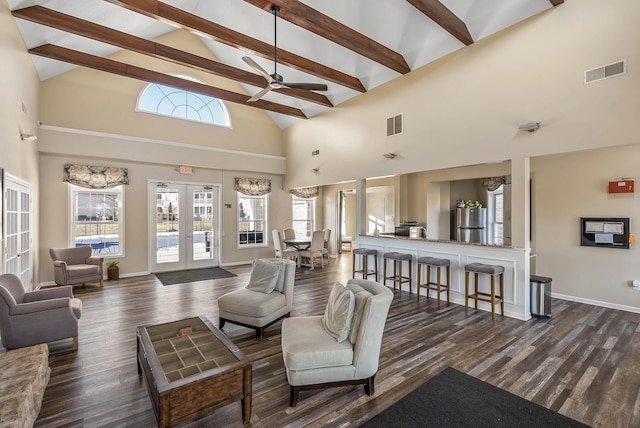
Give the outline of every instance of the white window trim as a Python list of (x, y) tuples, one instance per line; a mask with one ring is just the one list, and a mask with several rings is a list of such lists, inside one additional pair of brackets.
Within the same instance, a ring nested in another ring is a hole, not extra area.
[[(255, 196), (250, 196), (239, 193), (241, 192), (236, 192), (236, 231), (235, 236), (237, 249), (243, 249), (258, 248), (269, 247), (269, 232), (268, 234), (269, 226), (269, 195)], [(241, 198), (260, 199), (264, 199), (265, 207), (263, 238), (263, 243), (245, 244), (240, 244), (240, 219), (239, 204)]]
[(115, 258), (121, 258), (125, 256), (125, 186), (121, 185), (116, 188), (110, 189), (89, 189), (70, 184), (68, 186), (68, 193), (69, 215), (67, 220), (68, 224), (68, 244), (69, 248), (75, 248), (75, 237), (73, 232), (75, 225), (75, 193), (78, 192), (94, 191), (98, 192), (102, 191), (107, 192), (114, 190), (120, 192), (120, 203), (119, 238), (118, 253), (100, 253), (96, 254), (106, 259)]
[[(309, 219), (298, 219), (294, 218), (293, 213), (293, 204), (295, 201), (312, 202), (311, 217), (311, 227), (310, 229), (311, 235), (315, 229), (316, 231), (316, 201), (317, 197), (311, 198), (299, 198), (292, 194), (292, 226), (297, 221), (301, 222), (304, 221), (309, 221)], [(311, 238), (311, 236), (307, 236), (303, 237), (296, 236), (296, 238)], [(294, 228), (295, 231), (295, 227)]]

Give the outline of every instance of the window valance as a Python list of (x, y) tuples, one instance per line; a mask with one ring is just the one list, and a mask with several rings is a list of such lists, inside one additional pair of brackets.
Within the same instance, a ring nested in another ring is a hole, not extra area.
[(499, 177), (492, 177), (484, 178), (482, 182), (482, 186), (485, 190), (489, 191), (493, 191), (497, 190), (500, 186), (506, 183), (506, 178), (503, 176)]
[(248, 196), (260, 196), (268, 194), (271, 192), (271, 179), (253, 178), (244, 178), (236, 177), (235, 179), (234, 190)]
[(288, 191), (293, 195), (299, 198), (313, 198), (318, 196), (319, 194), (319, 187), (317, 186), (313, 186), (311, 187), (292, 189)]
[(128, 174), (128, 170), (125, 168), (98, 166), (92, 166), (69, 164), (64, 164), (64, 172), (63, 181), (86, 188), (95, 189), (103, 189), (116, 187), (117, 185), (129, 184)]

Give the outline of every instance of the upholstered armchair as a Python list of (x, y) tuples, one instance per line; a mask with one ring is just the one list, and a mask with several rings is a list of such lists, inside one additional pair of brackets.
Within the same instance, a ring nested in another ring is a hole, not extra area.
[(46, 343), (73, 337), (73, 350), (78, 348), (78, 323), (82, 310), (82, 300), (73, 297), (72, 287), (68, 286), (43, 289), (31, 292), (26, 292), (19, 278), (12, 274), (2, 274), (0, 278), (0, 337), (2, 345), (8, 349), (12, 349), (30, 346), (41, 343)]
[(374, 395), (374, 379), (377, 371), (382, 338), (388, 312), (393, 296), (392, 291), (384, 285), (371, 281), (359, 279), (350, 279), (346, 287), (336, 282), (329, 298), (324, 316), (312, 316), (288, 318), (284, 320), (281, 334), (283, 358), (290, 389), (290, 405), (295, 407), (298, 401), (300, 391), (348, 385), (358, 385), (363, 384), (367, 395)]
[(256, 330), (256, 336), (258, 340), (262, 339), (266, 328), (284, 318), (288, 317), (292, 308), (296, 263), (290, 259), (258, 259), (254, 260), (249, 284), (245, 287), (225, 294), (218, 299), (219, 316), (220, 320), (219, 329), (223, 328), (226, 322), (229, 322)]
[(103, 287), (103, 263), (104, 259), (101, 257), (92, 256), (92, 250), (90, 246), (82, 246), (73, 248), (51, 248), (49, 252), (54, 264), (55, 283), (59, 285), (67, 285), (84, 284), (87, 282), (98, 281), (101, 287)]

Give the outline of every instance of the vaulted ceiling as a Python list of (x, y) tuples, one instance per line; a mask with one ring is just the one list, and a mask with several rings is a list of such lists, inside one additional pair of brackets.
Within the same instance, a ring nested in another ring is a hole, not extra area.
[[(82, 0), (7, 0), (42, 81), (79, 66), (117, 74), (144, 81), (160, 83), (214, 96), (224, 100), (266, 110), (276, 123), (283, 128), (325, 110), (528, 18), (560, 4), (564, 0), (301, 0)], [(115, 61), (108, 56), (123, 49), (190, 67), (240, 82), (246, 91), (237, 92), (185, 80), (153, 70)], [(277, 29), (277, 72), (286, 82), (327, 84), (327, 91), (284, 88), (268, 91), (258, 102), (248, 100), (267, 86), (267, 80), (241, 58), (248, 56), (269, 74), (274, 73), (274, 29)], [(158, 43), (154, 39), (177, 28), (197, 35), (212, 52), (214, 60)], [(272, 12), (273, 5), (281, 9), (276, 19)]]

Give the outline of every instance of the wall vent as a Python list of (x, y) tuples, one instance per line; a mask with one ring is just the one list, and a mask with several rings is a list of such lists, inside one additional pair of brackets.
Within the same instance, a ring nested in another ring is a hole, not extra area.
[(311, 153), (312, 156), (316, 156), (319, 155), (319, 149), (315, 150), (314, 149)]
[(387, 118), (386, 123), (387, 121), (387, 136), (390, 136), (402, 133), (403, 129), (403, 118), (401, 113), (397, 115), (392, 117)]
[(595, 68), (588, 70), (584, 71), (584, 83), (586, 84), (621, 75), (626, 73), (626, 59), (618, 62)]

